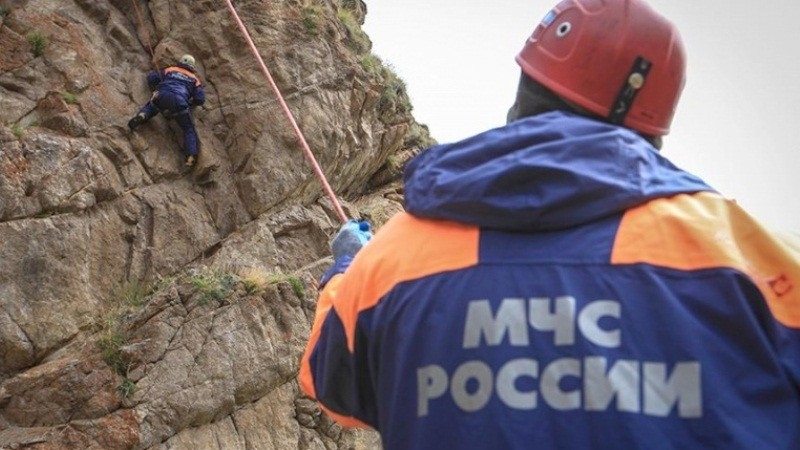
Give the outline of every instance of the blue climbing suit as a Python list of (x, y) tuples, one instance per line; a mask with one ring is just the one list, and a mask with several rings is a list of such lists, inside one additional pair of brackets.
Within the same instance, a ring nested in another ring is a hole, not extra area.
[(184, 139), (183, 144), (187, 155), (195, 155), (199, 154), (197, 135), (190, 109), (193, 106), (199, 106), (205, 104), (205, 95), (201, 81), (192, 67), (181, 63), (158, 71), (150, 71), (147, 76), (147, 81), (154, 93), (150, 101), (142, 107), (139, 113), (145, 116), (145, 120), (148, 120), (160, 112), (167, 118), (174, 119), (182, 129)]

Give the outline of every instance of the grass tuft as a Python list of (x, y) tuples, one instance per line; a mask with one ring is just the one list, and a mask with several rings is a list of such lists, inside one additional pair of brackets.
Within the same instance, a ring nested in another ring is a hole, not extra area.
[(296, 276), (292, 275), (280, 274), (271, 275), (268, 281), (269, 284), (274, 284), (286, 281), (291, 285), (293, 291), (299, 298), (303, 298), (305, 294), (305, 288), (304, 284), (300, 278)]
[(47, 40), (45, 36), (39, 32), (35, 31), (27, 35), (27, 41), (31, 46), (31, 50), (34, 56), (38, 57), (42, 55), (47, 45)]
[(116, 373), (125, 376), (127, 373), (127, 362), (121, 353), (121, 348), (128, 343), (127, 338), (112, 326), (103, 333), (97, 344), (102, 354), (103, 359)]
[(127, 378), (125, 378), (120, 386), (118, 386), (117, 390), (123, 398), (127, 399), (134, 395), (136, 391), (136, 387), (135, 383), (131, 380)]
[(204, 272), (194, 277), (191, 282), (193, 287), (202, 294), (197, 304), (203, 305), (207, 304), (211, 301), (222, 302), (232, 291), (239, 279), (235, 274), (227, 273), (223, 274), (212, 272)]
[(371, 43), (368, 37), (361, 28), (352, 11), (345, 9), (337, 9), (337, 17), (346, 28), (348, 36), (347, 42), (348, 46), (358, 54), (368, 53), (371, 48)]
[(71, 104), (76, 104), (78, 103), (76, 94), (72, 93), (68, 91), (62, 91), (64, 92), (60, 92), (60, 94), (62, 98), (66, 103)]
[(245, 289), (248, 295), (255, 295), (263, 292), (266, 287), (269, 283), (270, 274), (265, 270), (260, 268), (246, 267), (236, 269), (236, 274), (241, 280), (245, 287)]
[(308, 6), (303, 9), (303, 16), (302, 20), (306, 30), (310, 35), (315, 36), (319, 33), (319, 28), (322, 15), (322, 10), (319, 6), (313, 5), (315, 6)]

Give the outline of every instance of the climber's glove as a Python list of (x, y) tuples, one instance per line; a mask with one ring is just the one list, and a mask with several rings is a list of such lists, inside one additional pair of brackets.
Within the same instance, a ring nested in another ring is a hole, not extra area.
[(152, 70), (148, 72), (146, 77), (148, 85), (151, 91), (154, 91), (159, 83), (162, 81), (162, 73)]
[(350, 220), (344, 224), (331, 242), (331, 248), (334, 259), (334, 263), (321, 278), (319, 288), (322, 289), (327, 282), (336, 274), (343, 273), (349, 266), (358, 251), (372, 238), (371, 225), (368, 221)]

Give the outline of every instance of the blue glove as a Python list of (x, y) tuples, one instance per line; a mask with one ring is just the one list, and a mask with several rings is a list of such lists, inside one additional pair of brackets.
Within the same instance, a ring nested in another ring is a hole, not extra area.
[(160, 72), (154, 71), (152, 70), (148, 72), (146, 77), (149, 88), (150, 87), (151, 91), (155, 89), (162, 80), (162, 76)]
[(354, 257), (357, 252), (373, 237), (370, 231), (371, 226), (369, 222), (365, 221), (357, 221), (352, 219), (343, 225), (338, 233), (331, 242), (331, 248), (335, 261), (346, 256)]
[(358, 251), (372, 238), (371, 225), (368, 221), (359, 221), (350, 219), (347, 223), (342, 226), (340, 230), (331, 242), (331, 248), (334, 259), (334, 263), (326, 272), (320, 280), (320, 289), (335, 275), (344, 272), (349, 266)]

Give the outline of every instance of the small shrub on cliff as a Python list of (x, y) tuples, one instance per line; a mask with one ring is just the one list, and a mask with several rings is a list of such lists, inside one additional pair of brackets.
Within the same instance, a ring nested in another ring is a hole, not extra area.
[(412, 106), (408, 100), (405, 81), (391, 71), (387, 69), (387, 84), (379, 100), (378, 107), (383, 110), (392, 107), (398, 112), (405, 113), (412, 111)]
[(269, 285), (269, 280), (270, 274), (263, 269), (250, 267), (242, 267), (235, 270), (236, 275), (240, 278), (248, 295), (255, 295), (263, 291), (268, 283)]
[(108, 313), (101, 324), (101, 332), (97, 344), (102, 354), (103, 359), (117, 374), (126, 375), (128, 362), (123, 355), (121, 349), (128, 344), (128, 336), (121, 331), (123, 321), (132, 312), (146, 304), (150, 294), (153, 290), (150, 284), (137, 280), (132, 280), (116, 286), (112, 292)]
[(122, 383), (117, 389), (121, 396), (126, 399), (134, 395), (136, 390), (136, 385), (131, 379), (125, 378)]
[(358, 7), (358, 5), (357, 0), (343, 0), (342, 2), (342, 6), (352, 11), (356, 11)]
[(303, 283), (299, 278), (294, 276), (289, 276), (288, 280), (294, 292), (299, 298), (303, 298), (305, 294), (305, 287)]
[(121, 352), (121, 348), (128, 343), (127, 337), (122, 334), (113, 328), (109, 328), (103, 334), (97, 343), (102, 353), (103, 360), (119, 375), (125, 377), (121, 385), (116, 389), (123, 398), (129, 398), (135, 393), (136, 387), (134, 382), (127, 378), (128, 362)]
[(38, 57), (42, 55), (47, 45), (47, 39), (40, 32), (36, 31), (31, 33), (27, 35), (27, 41), (31, 46), (31, 50), (34, 56)]
[(405, 113), (410, 112), (413, 108), (408, 98), (406, 83), (396, 72), (390, 64), (384, 64), (381, 59), (373, 54), (362, 56), (359, 61), (362, 68), (370, 75), (386, 85), (379, 99), (378, 106), (379, 110), (387, 110), (391, 109), (396, 112)]
[(161, 291), (167, 289), (171, 285), (176, 282), (177, 278), (176, 276), (172, 276), (168, 277), (162, 278), (155, 283), (153, 291)]
[(380, 75), (383, 67), (381, 59), (377, 56), (373, 54), (368, 54), (360, 58), (359, 63), (362, 68), (369, 74), (375, 76)]
[(285, 281), (291, 285), (293, 291), (299, 298), (303, 298), (305, 294), (305, 288), (304, 284), (300, 278), (293, 275), (277, 274), (272, 276), (268, 279), (269, 284), (273, 284)]
[(317, 35), (319, 31), (319, 24), (321, 19), (322, 13), (322, 9), (318, 6), (308, 6), (303, 9), (303, 18), (302, 20), (306, 30), (310, 35)]
[(242, 281), (245, 287), (246, 293), (249, 295), (255, 295), (263, 290), (263, 286), (259, 286), (258, 282), (251, 280), (247, 279)]
[(397, 101), (397, 92), (389, 86), (387, 86), (382, 93), (380, 97), (378, 105), (380, 109), (385, 109), (389, 107)]
[(124, 375), (127, 373), (127, 362), (122, 355), (121, 348), (127, 344), (127, 338), (115, 329), (112, 328), (105, 331), (98, 341), (98, 346), (102, 353), (103, 359), (117, 374)]
[(117, 287), (114, 291), (114, 297), (120, 301), (120, 303), (128, 306), (139, 307), (146, 303), (147, 297), (151, 290), (150, 286), (146, 283), (137, 280), (133, 280), (125, 283)]
[(21, 139), (23, 137), (24, 133), (24, 128), (18, 125), (14, 125), (11, 129), (11, 130), (13, 134), (17, 139)]
[(62, 98), (66, 103), (71, 104), (76, 104), (78, 103), (76, 94), (72, 93), (68, 91), (64, 91), (60, 93), (60, 94)]
[(415, 148), (422, 149), (430, 147), (436, 143), (430, 136), (429, 128), (426, 125), (415, 123), (410, 128), (404, 139), (403, 146), (405, 148)]
[(5, 18), (8, 14), (9, 13), (9, 9), (5, 7), (0, 7), (0, 18)]
[(198, 304), (204, 305), (212, 300), (220, 302), (226, 298), (232, 291), (238, 279), (234, 274), (222, 274), (210, 272), (205, 272), (194, 277), (191, 282), (193, 287), (202, 294), (201, 298), (198, 300)]
[(348, 34), (347, 45), (358, 54), (369, 52), (371, 46), (371, 42), (365, 33), (361, 29), (360, 25), (351, 11), (346, 9), (339, 9), (337, 12), (337, 18), (342, 22), (346, 29)]
[(398, 157), (393, 154), (388, 156), (387, 157), (384, 163), (385, 167), (389, 170), (393, 171), (397, 171), (401, 169), (401, 164), (399, 161)]

